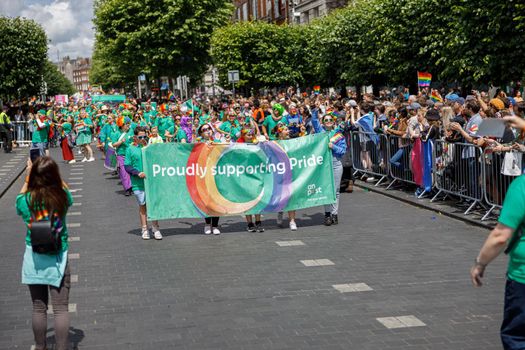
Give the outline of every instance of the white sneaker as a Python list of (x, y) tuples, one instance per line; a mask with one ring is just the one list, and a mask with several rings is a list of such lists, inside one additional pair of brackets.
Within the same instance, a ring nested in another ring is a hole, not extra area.
[(372, 183), (376, 181), (377, 180), (373, 177), (368, 177), (370, 178), (367, 178), (366, 182), (368, 183)]
[(88, 159), (87, 162), (91, 162), (95, 161), (95, 158), (91, 157), (93, 158)]
[(152, 231), (154, 235), (154, 238), (157, 240), (162, 240), (163, 237), (158, 227), (152, 226)]
[(277, 225), (281, 227), (282, 227), (283, 223), (283, 212), (279, 212), (277, 218)]
[(297, 226), (295, 222), (296, 221), (291, 221), (289, 224), (290, 229), (293, 231), (297, 231)]
[(213, 227), (213, 234), (216, 235), (220, 235), (221, 233), (219, 229), (215, 227), (214, 229)]
[(69, 164), (77, 163), (76, 162), (76, 160), (74, 159), (70, 161), (69, 160)]
[(206, 235), (210, 235), (212, 232), (210, 227), (209, 226), (205, 226), (204, 230), (204, 234)]
[(149, 240), (151, 238), (148, 229), (142, 229), (142, 239), (145, 240)]
[(84, 157), (81, 161), (82, 162), (87, 162), (88, 160), (88, 159)]
[(79, 148), (78, 153), (78, 154), (82, 154), (82, 152)]

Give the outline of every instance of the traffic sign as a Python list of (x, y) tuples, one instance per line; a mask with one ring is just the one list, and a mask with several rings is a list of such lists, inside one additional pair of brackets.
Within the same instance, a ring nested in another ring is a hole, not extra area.
[(228, 82), (231, 83), (235, 83), (239, 81), (239, 70), (229, 70), (228, 73)]

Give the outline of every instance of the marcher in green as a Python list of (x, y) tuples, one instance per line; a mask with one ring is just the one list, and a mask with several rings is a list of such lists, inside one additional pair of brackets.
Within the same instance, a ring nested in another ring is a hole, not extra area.
[[(134, 131), (134, 136), (133, 143), (128, 147), (125, 158), (125, 169), (131, 177), (132, 189), (139, 206), (139, 215), (141, 224), (142, 236), (143, 240), (148, 240), (151, 238), (148, 230), (147, 221), (147, 212), (145, 192), (144, 179), (146, 176), (143, 170), (142, 149), (148, 145), (148, 139), (145, 127), (137, 126)], [(162, 235), (159, 229), (159, 225), (158, 221), (153, 221), (151, 227), (155, 240), (162, 240)]]
[(132, 141), (132, 136), (129, 132), (130, 124), (131, 121), (127, 118), (120, 116), (117, 120), (117, 125), (119, 129), (111, 135), (111, 147), (115, 148), (118, 167), (118, 170), (122, 186), (123, 186), (126, 196), (130, 196), (132, 193), (132, 186), (129, 174), (126, 172), (124, 164), (125, 162), (125, 156), (129, 145)]
[(94, 126), (92, 120), (85, 111), (82, 111), (79, 116), (78, 122), (75, 125), (76, 133), (77, 131), (76, 145), (80, 147), (83, 154), (84, 154), (84, 158), (81, 162), (90, 162), (95, 161), (93, 154), (93, 151), (91, 147), (92, 137), (92, 130)]
[(42, 109), (38, 111), (36, 116), (34, 116), (33, 123), (32, 146), (34, 148), (38, 148), (40, 151), (40, 155), (49, 155), (49, 134), (51, 123), (46, 116), (46, 111)]
[(287, 125), (287, 121), (284, 117), (285, 108), (280, 104), (273, 104), (272, 111), (272, 115), (268, 115), (265, 119), (262, 125), (262, 132), (264, 136), (265, 136), (267, 140), (276, 140), (277, 136), (274, 132), (276, 126), (281, 123)]

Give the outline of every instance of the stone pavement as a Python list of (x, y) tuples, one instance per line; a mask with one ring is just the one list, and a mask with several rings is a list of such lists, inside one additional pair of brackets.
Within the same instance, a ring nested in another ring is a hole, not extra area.
[[(499, 328), (501, 321), (506, 259), (501, 257), (487, 269), (485, 285), (478, 290), (469, 285), (469, 269), (488, 231), (378, 194), (357, 189), (354, 194), (342, 194), (339, 226), (322, 226), (323, 214), (317, 207), (298, 212), (298, 232), (277, 228), (274, 215), (265, 215), (265, 233), (247, 233), (242, 217), (221, 218), (222, 236), (204, 236), (202, 220), (177, 220), (160, 223), (164, 233), (163, 241), (143, 241), (140, 237), (137, 208), (134, 197), (124, 197), (117, 181), (98, 161), (61, 166), (62, 174), (74, 192), (76, 203), (68, 219), (72, 240), (70, 262), (74, 281), (70, 297), (72, 346), (83, 349), (422, 349), (500, 349)], [(3, 241), (0, 247), (0, 277), (3, 282), (0, 298), (0, 349), (29, 349), (32, 344), (30, 296), (27, 287), (20, 284), (24, 228), (14, 209), (13, 203), (23, 181), (22, 176), (0, 200), (0, 228)], [(49, 317), (49, 343), (53, 343), (53, 321)]]

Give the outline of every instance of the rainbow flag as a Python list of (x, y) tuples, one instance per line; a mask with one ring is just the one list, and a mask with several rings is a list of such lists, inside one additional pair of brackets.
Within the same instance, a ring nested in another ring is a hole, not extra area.
[(319, 85), (317, 85), (313, 87), (314, 93), (315, 94), (317, 95), (320, 94), (321, 88)]
[(432, 90), (430, 97), (434, 102), (443, 102), (443, 100), (441, 96), (437, 90)]
[(175, 99), (175, 97), (173, 93), (171, 92), (173, 91), (168, 91), (167, 99), (171, 101), (174, 101)]
[(418, 86), (423, 87), (429, 87), (431, 82), (432, 76), (430, 73), (426, 72), (419, 72), (419, 71), (417, 72), (418, 78)]

